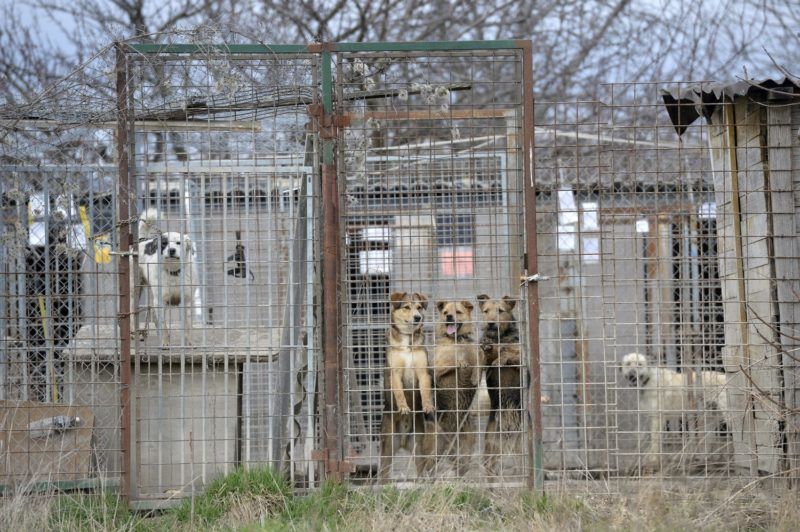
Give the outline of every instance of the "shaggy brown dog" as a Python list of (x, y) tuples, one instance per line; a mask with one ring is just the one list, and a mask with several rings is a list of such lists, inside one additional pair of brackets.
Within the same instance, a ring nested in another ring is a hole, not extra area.
[[(491, 404), (491, 410), (488, 421), (485, 448), (486, 464), (489, 474), (496, 475), (497, 463), (504, 455), (520, 455), (522, 451), (522, 381), (520, 339), (515, 316), (513, 312), (516, 302), (508, 296), (498, 299), (493, 299), (483, 293), (477, 297), (480, 309), (484, 315), (485, 325), (481, 341), (481, 349), (488, 365), (486, 373), (486, 382)], [(511, 473), (518, 468), (504, 469), (503, 473)], [(521, 463), (520, 457), (515, 456), (517, 462)]]
[(408, 435), (413, 434), (417, 469), (419, 474), (424, 461), (421, 452), (424, 446), (424, 413), (433, 413), (433, 402), (431, 380), (428, 368), (427, 352), (424, 346), (423, 321), (428, 302), (424, 295), (417, 293), (394, 292), (391, 296), (391, 326), (387, 333), (387, 368), (384, 373), (385, 407), (381, 425), (381, 439), (380, 476), (386, 479), (390, 473), (395, 448), (407, 448)]
[(459, 475), (463, 476), (469, 468), (474, 447), (476, 428), (470, 408), (479, 384), (484, 361), (475, 339), (472, 313), (473, 305), (466, 301), (457, 301), (447, 302), (441, 301), (436, 304), (440, 319), (436, 329), (433, 364), (436, 405), (438, 417), (434, 433), (425, 436), (429, 439), (435, 439), (435, 444), (428, 444), (428, 448), (437, 449), (437, 455), (454, 457), (455, 467)]

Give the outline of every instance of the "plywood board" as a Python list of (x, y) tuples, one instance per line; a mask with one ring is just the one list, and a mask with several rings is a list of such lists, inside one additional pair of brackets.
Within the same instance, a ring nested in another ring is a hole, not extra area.
[[(90, 476), (92, 434), (94, 425), (94, 416), (90, 408), (84, 406), (52, 404), (18, 401), (0, 401), (0, 483), (15, 485), (45, 481), (54, 482), (81, 480)], [(81, 420), (78, 427), (40, 437), (36, 432), (29, 431), (30, 424), (54, 416), (77, 416)]]

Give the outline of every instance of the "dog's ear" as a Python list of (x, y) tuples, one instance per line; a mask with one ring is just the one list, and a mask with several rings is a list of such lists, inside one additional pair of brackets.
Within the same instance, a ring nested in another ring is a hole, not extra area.
[(464, 307), (465, 307), (467, 311), (471, 313), (475, 307), (468, 301), (465, 300), (461, 302)]
[(516, 300), (507, 295), (505, 295), (504, 297), (503, 295), (503, 300), (507, 305), (509, 310), (513, 310), (515, 308), (516, 304)]
[(480, 309), (483, 309), (484, 304), (490, 299), (488, 295), (486, 294), (479, 294), (476, 299), (478, 300)]
[(440, 301), (436, 302), (436, 307), (439, 312), (442, 312), (446, 304), (447, 303), (443, 301)]
[(412, 298), (413, 298), (419, 301), (423, 309), (427, 309), (428, 305), (428, 300), (426, 296), (422, 294), (416, 292), (412, 294)]
[(144, 253), (147, 255), (153, 255), (157, 252), (159, 239), (157, 238), (152, 238), (151, 240), (147, 241), (144, 247)]
[(402, 303), (406, 296), (406, 292), (393, 292), (390, 296), (390, 300), (393, 308), (395, 309), (399, 307)]

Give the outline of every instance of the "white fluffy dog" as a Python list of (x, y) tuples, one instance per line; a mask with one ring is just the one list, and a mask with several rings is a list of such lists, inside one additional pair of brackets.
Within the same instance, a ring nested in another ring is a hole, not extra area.
[[(639, 389), (639, 410), (648, 414), (650, 419), (650, 442), (645, 460), (650, 463), (657, 463), (659, 454), (662, 450), (662, 438), (666, 422), (670, 419), (677, 427), (686, 414), (700, 408), (707, 411), (718, 410), (730, 430), (730, 414), (727, 395), (725, 391), (727, 380), (725, 373), (705, 370), (679, 373), (670, 369), (651, 365), (645, 355), (638, 353), (629, 353), (623, 357), (621, 371), (624, 378), (633, 386)], [(690, 390), (695, 391), (696, 407), (690, 401)], [(692, 372), (694, 381), (689, 381)]]
[(138, 252), (139, 290), (135, 301), (140, 301), (142, 293), (147, 289), (148, 293), (147, 311), (144, 324), (149, 323), (152, 314), (157, 329), (161, 335), (162, 346), (168, 340), (167, 327), (165, 328), (166, 306), (182, 306), (184, 319), (183, 323), (189, 332), (192, 328), (198, 278), (194, 257), (194, 246), (188, 235), (175, 232), (162, 232), (156, 227), (157, 213), (149, 209), (140, 216)]

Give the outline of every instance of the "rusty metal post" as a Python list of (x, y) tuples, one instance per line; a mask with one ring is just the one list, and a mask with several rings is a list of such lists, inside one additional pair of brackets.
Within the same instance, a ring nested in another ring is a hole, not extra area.
[[(523, 59), (523, 119), (522, 146), (525, 229), (525, 249), (526, 263), (524, 267), (526, 276), (538, 273), (535, 176), (533, 170), (534, 130), (533, 103), (533, 74), (532, 43), (528, 41), (519, 41)], [(542, 445), (543, 435), (541, 405), (541, 376), (539, 342), (539, 301), (538, 286), (536, 282), (527, 282), (528, 343), (531, 380), (529, 388), (528, 403), (529, 455), (533, 468), (528, 478), (529, 489), (543, 490), (543, 454)]]
[(325, 452), (323, 458), (325, 462), (326, 478), (336, 481), (342, 481), (342, 452), (339, 431), (341, 365), (339, 343), (339, 310), (338, 288), (340, 261), (339, 236), (339, 200), (336, 163), (334, 155), (336, 132), (333, 122), (333, 105), (332, 60), (331, 53), (326, 50), (321, 53), (323, 103), (319, 129), (321, 135), (323, 148), (322, 171), (322, 200), (323, 222), (322, 247), (323, 251), (322, 268), (322, 282), (323, 304), (322, 310), (325, 406), (324, 440)]
[(131, 367), (131, 318), (130, 253), (132, 239), (130, 215), (130, 148), (128, 134), (129, 127), (128, 104), (128, 68), (127, 57), (121, 43), (115, 43), (116, 55), (117, 135), (118, 190), (117, 199), (117, 216), (119, 231), (119, 248), (121, 252), (119, 256), (118, 271), (119, 298), (118, 321), (120, 340), (120, 396), (121, 417), (120, 421), (121, 475), (121, 494), (124, 501), (130, 504), (131, 494), (131, 422), (130, 399)]

